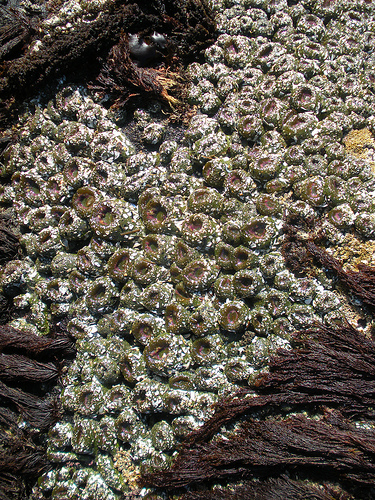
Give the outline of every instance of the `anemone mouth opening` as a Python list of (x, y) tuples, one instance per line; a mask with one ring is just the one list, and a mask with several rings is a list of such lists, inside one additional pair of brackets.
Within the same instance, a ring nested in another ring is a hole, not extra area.
[(311, 181), (308, 185), (306, 191), (307, 196), (312, 200), (317, 201), (319, 200), (321, 196), (321, 192), (320, 185), (317, 183), (313, 181)]
[(141, 261), (136, 264), (134, 268), (136, 274), (143, 277), (148, 275), (152, 270), (152, 264), (149, 262), (145, 261)]
[(80, 265), (84, 267), (90, 267), (92, 263), (92, 262), (89, 256), (85, 253), (80, 253), (78, 257)]
[(265, 157), (258, 160), (258, 167), (260, 167), (262, 169), (266, 169), (273, 165), (273, 163), (274, 163), (272, 159), (267, 157)]
[(134, 380), (133, 373), (133, 368), (131, 363), (129, 359), (125, 358), (123, 358), (119, 365), (120, 370), (123, 376), (127, 381), (131, 382)]
[(302, 116), (298, 116), (298, 115), (292, 119), (290, 123), (291, 127), (296, 128), (300, 128), (304, 127), (307, 123), (307, 118)]
[(89, 407), (92, 403), (94, 398), (93, 397), (93, 393), (89, 391), (85, 391), (80, 395), (79, 399), (80, 403), (81, 404), (85, 407)]
[(96, 172), (100, 179), (106, 181), (108, 178), (108, 172), (104, 169), (98, 169)]
[(111, 207), (107, 206), (103, 206), (99, 211), (97, 216), (96, 218), (99, 224), (103, 226), (110, 226), (114, 221), (115, 217), (111, 208)]
[(199, 330), (202, 330), (204, 327), (204, 320), (203, 316), (199, 313), (195, 313), (190, 319), (192, 328)]
[(47, 290), (51, 292), (57, 292), (59, 291), (59, 287), (58, 282), (53, 281), (49, 283), (47, 287)]
[(228, 277), (222, 277), (220, 280), (220, 286), (223, 287), (230, 287), (231, 285), (231, 279)]
[(171, 278), (176, 279), (180, 276), (181, 270), (176, 266), (177, 267), (173, 267), (171, 266), (170, 270), (170, 274)]
[(156, 238), (154, 237), (148, 236), (150, 237), (146, 237), (143, 242), (144, 251), (151, 254), (157, 254), (159, 249), (159, 244)]
[(40, 187), (37, 182), (31, 179), (27, 179), (25, 182), (25, 193), (27, 193), (27, 195), (34, 197), (38, 196), (40, 193)]
[(299, 99), (302, 103), (306, 103), (310, 101), (312, 98), (312, 94), (313, 96), (311, 89), (307, 88), (302, 88), (299, 94)]
[(34, 214), (34, 219), (37, 221), (42, 221), (46, 219), (46, 213), (43, 211), (42, 210), (38, 211), (38, 212)]
[(264, 319), (264, 315), (260, 313), (257, 313), (254, 318), (255, 322), (259, 325), (261, 325)]
[(204, 222), (202, 218), (198, 216), (193, 216), (195, 217), (190, 217), (186, 225), (187, 228), (192, 232), (197, 232), (201, 230), (203, 226)]
[(265, 222), (257, 221), (258, 222), (251, 223), (247, 226), (246, 231), (246, 233), (250, 236), (261, 239), (262, 238), (266, 235), (267, 230), (267, 226)]
[(65, 170), (65, 174), (68, 178), (72, 179), (76, 179), (74, 178), (78, 177), (79, 171), (79, 169), (76, 163), (74, 162), (75, 163), (71, 163)]
[(272, 115), (275, 110), (277, 109), (277, 105), (274, 99), (273, 99), (269, 102), (268, 102), (264, 108), (264, 114), (267, 116)]
[(150, 223), (155, 225), (159, 225), (164, 222), (167, 217), (167, 212), (166, 210), (160, 203), (156, 202), (149, 202), (146, 209), (145, 213), (145, 217), (146, 221)]
[(205, 272), (205, 268), (204, 265), (201, 265), (197, 264), (195, 265), (190, 267), (188, 274), (189, 279), (193, 281), (198, 281), (203, 277)]
[(332, 210), (330, 215), (331, 219), (337, 223), (341, 224), (342, 223), (344, 219), (344, 215), (340, 209)]
[(90, 209), (93, 205), (95, 201), (95, 197), (93, 194), (87, 193), (82, 193), (76, 196), (76, 206), (82, 209)]
[(220, 251), (219, 255), (219, 259), (221, 259), (223, 261), (229, 261), (230, 259), (230, 253), (226, 248), (222, 248)]
[(228, 183), (232, 186), (238, 186), (242, 184), (243, 180), (240, 174), (238, 173), (232, 173), (228, 178)]
[(267, 45), (267, 46), (262, 49), (259, 53), (259, 57), (264, 59), (268, 57), (272, 52), (273, 50), (273, 46), (270, 44)]
[(236, 48), (235, 44), (232, 44), (227, 47), (228, 54), (229, 53), (233, 55), (236, 55), (237, 53), (237, 46)]
[(197, 355), (201, 357), (205, 357), (208, 356), (211, 351), (212, 347), (209, 341), (202, 339), (203, 340), (199, 340), (195, 341), (194, 346), (194, 350)]
[(152, 303), (154, 303), (159, 300), (160, 300), (161, 296), (160, 291), (156, 290), (153, 290), (148, 292), (147, 297)]
[(193, 201), (200, 203), (206, 201), (207, 197), (208, 194), (206, 189), (199, 189), (195, 191), (193, 195)]
[(176, 396), (170, 396), (165, 399), (166, 406), (171, 410), (178, 409), (182, 402), (182, 400), (180, 397)]
[(101, 299), (105, 297), (106, 291), (106, 287), (102, 284), (98, 284), (92, 289), (91, 293), (91, 297), (95, 299)]
[(62, 216), (66, 213), (66, 209), (64, 208), (56, 207), (52, 207), (51, 212), (51, 216), (56, 220), (60, 220)]
[(191, 387), (191, 383), (190, 379), (186, 376), (182, 375), (177, 375), (173, 377), (172, 377), (169, 382), (170, 387), (174, 389), (179, 389), (186, 390), (186, 389)]
[(125, 271), (128, 266), (130, 258), (128, 253), (124, 253), (120, 255), (119, 255), (115, 261), (114, 264), (114, 268), (115, 272), (117, 270), (121, 272)]
[(236, 280), (242, 287), (247, 288), (251, 287), (254, 283), (254, 279), (250, 277), (246, 276), (242, 276), (242, 277), (236, 279)]
[(232, 306), (227, 308), (225, 315), (225, 321), (228, 326), (237, 326), (238, 323), (240, 319), (240, 314), (239, 310), (236, 307)]
[(238, 226), (234, 224), (228, 224), (226, 227), (226, 232), (230, 238), (235, 239), (239, 238), (240, 234), (240, 231)]
[(163, 340), (158, 340), (160, 341), (155, 341), (150, 348), (147, 356), (153, 360), (158, 361), (160, 361), (166, 359), (169, 354), (170, 350), (170, 346), (168, 342)]
[(56, 181), (52, 181), (48, 183), (47, 186), (48, 191), (55, 194), (59, 192), (60, 190), (60, 186), (58, 182)]
[(242, 122), (242, 124), (244, 131), (252, 131), (256, 125), (257, 123), (257, 118), (254, 116), (248, 116), (250, 117), (246, 117)]
[(72, 225), (74, 220), (72, 216), (69, 212), (66, 212), (66, 213), (63, 218), (63, 223), (65, 226), (69, 226)]
[(273, 267), (276, 263), (275, 259), (271, 257), (267, 258), (269, 259), (265, 259), (265, 264), (267, 268)]
[(177, 326), (179, 322), (179, 318), (178, 309), (175, 307), (171, 306), (166, 310), (165, 317), (165, 321), (167, 326), (171, 328), (172, 328)]
[(179, 242), (176, 247), (176, 251), (177, 257), (179, 260), (179, 261), (183, 261), (188, 258), (190, 251), (190, 250), (184, 243), (180, 242)]
[(182, 284), (177, 284), (175, 288), (175, 295), (183, 299), (183, 300), (187, 300), (191, 299), (191, 295), (186, 291)]
[(145, 322), (140, 322), (133, 331), (133, 335), (139, 340), (141, 341), (145, 341), (152, 337), (152, 333), (153, 335), (153, 330), (149, 323)]

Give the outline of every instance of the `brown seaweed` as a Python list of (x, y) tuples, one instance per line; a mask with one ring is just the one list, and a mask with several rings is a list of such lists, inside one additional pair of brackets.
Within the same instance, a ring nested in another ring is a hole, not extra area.
[(0, 400), (2, 399), (9, 403), (13, 404), (21, 414), (28, 422), (31, 426), (41, 430), (46, 430), (58, 420), (59, 414), (59, 407), (56, 400), (47, 398), (42, 398), (32, 394), (22, 391), (21, 389), (9, 387), (0, 381)]
[(10, 355), (0, 353), (0, 379), (6, 382), (37, 382), (41, 383), (55, 381), (59, 375), (58, 367), (53, 362), (43, 363), (30, 359), (25, 356), (16, 354)]
[(97, 78), (98, 85), (91, 85), (89, 88), (99, 91), (103, 96), (109, 91), (114, 107), (121, 107), (132, 97), (140, 95), (145, 95), (150, 97), (162, 99), (171, 104), (176, 104), (180, 101), (168, 93), (168, 89), (177, 86), (179, 77), (169, 73), (167, 69), (163, 68), (146, 68), (140, 67), (131, 59), (128, 40), (128, 36), (124, 33), (119, 43), (113, 47), (101, 72)]
[(322, 420), (318, 421), (299, 415), (283, 420), (269, 419), (261, 421), (252, 419), (241, 424), (234, 435), (229, 438), (220, 438), (208, 444), (201, 444), (194, 449), (183, 451), (175, 461), (171, 470), (160, 473), (155, 485), (161, 487), (177, 488), (193, 483), (199, 483), (223, 479), (270, 476), (291, 470), (299, 476), (308, 473), (314, 477), (337, 478), (341, 481), (353, 485), (371, 487), (375, 476), (375, 435), (374, 430), (358, 429), (353, 426), (345, 429), (334, 428)]
[(22, 53), (22, 49), (26, 47), (36, 32), (42, 15), (29, 15), (18, 7), (10, 7), (0, 6), (0, 16), (1, 20), (0, 29), (0, 61), (7, 59), (19, 57)]
[(334, 491), (332, 488), (319, 488), (311, 484), (292, 480), (286, 476), (278, 478), (272, 478), (265, 481), (241, 481), (241, 483), (229, 489), (218, 488), (211, 491), (196, 491), (188, 493), (182, 496), (180, 500), (259, 500), (263, 499), (268, 500), (333, 500), (349, 500), (350, 496), (346, 493)]
[(315, 219), (305, 219), (296, 216), (294, 217), (287, 217), (284, 226), (285, 239), (282, 247), (282, 251), (287, 267), (298, 276), (305, 274), (312, 271), (314, 266), (314, 261), (330, 272), (334, 273), (340, 281), (366, 305), (373, 311), (375, 311), (375, 269), (363, 263), (357, 265), (359, 271), (351, 270), (344, 270), (342, 263), (327, 252), (325, 248), (317, 245), (321, 238), (319, 230), (319, 225)]
[[(74, 343), (66, 331), (66, 319), (51, 325), (51, 337), (42, 337), (31, 332), (18, 330), (8, 325), (0, 326), (0, 387), (0, 499), (28, 499), (28, 488), (38, 476), (50, 467), (46, 455), (46, 449), (39, 444), (44, 441), (43, 434), (62, 417), (58, 399), (45, 394), (52, 390), (61, 369), (64, 358), (75, 355)], [(19, 427), (20, 420), (26, 422), (25, 426)], [(26, 385), (27, 392), (21, 389)]]
[(359, 298), (361, 299), (363, 303), (375, 311), (375, 269), (363, 263), (358, 264), (358, 271), (351, 270), (345, 271), (340, 261), (333, 257), (324, 249), (319, 247), (312, 241), (306, 241), (306, 248), (323, 267), (335, 273), (342, 283)]
[[(375, 419), (375, 343), (349, 326), (336, 329), (318, 326), (295, 336), (292, 350), (279, 350), (277, 355), (271, 360), (269, 373), (258, 379), (254, 385), (217, 404), (215, 414), (200, 428), (189, 435), (171, 469), (144, 475), (145, 483), (171, 488), (215, 481), (234, 481), (246, 477), (260, 480), (284, 473), (294, 476), (338, 482), (352, 492), (358, 487), (368, 495), (375, 478), (375, 430), (356, 428), (348, 418), (358, 420)], [(229, 426), (241, 422), (231, 434), (211, 440), (223, 426)], [(288, 412), (309, 412), (316, 417), (311, 419), (306, 413), (289, 417)]]
[(29, 356), (39, 358), (50, 358), (56, 356), (62, 356), (67, 357), (75, 355), (74, 341), (66, 335), (58, 336), (54, 338), (38, 336), (30, 331), (22, 331), (8, 325), (0, 326), (0, 351), (13, 352), (21, 352)]
[(3, 265), (7, 262), (14, 259), (18, 256), (20, 249), (18, 237), (14, 233), (10, 228), (6, 226), (3, 219), (0, 218), (0, 265)]

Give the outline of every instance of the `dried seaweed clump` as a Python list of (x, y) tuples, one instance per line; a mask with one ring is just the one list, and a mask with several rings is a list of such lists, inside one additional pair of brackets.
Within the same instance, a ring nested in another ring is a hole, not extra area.
[(121, 107), (132, 97), (139, 95), (143, 95), (164, 100), (171, 105), (179, 104), (179, 100), (168, 93), (169, 88), (177, 87), (181, 78), (177, 73), (169, 72), (165, 67), (155, 68), (146, 68), (138, 67), (136, 63), (131, 59), (129, 47), (129, 37), (125, 33), (121, 38), (119, 43), (113, 47), (102, 70), (97, 79), (99, 85), (95, 86), (91, 86), (91, 88), (99, 91), (104, 96), (107, 91), (111, 94), (111, 101), (114, 101), (113, 107)]
[(26, 12), (17, 7), (12, 7), (0, 6), (0, 61), (9, 60), (14, 59), (21, 56), (23, 51), (30, 42), (37, 31), (39, 23), (45, 12), (45, 8), (35, 9), (30, 12)]
[[(124, 72), (124, 62), (118, 66), (119, 58), (126, 53), (123, 42), (119, 42), (122, 32), (133, 33), (150, 34), (155, 30), (166, 34), (174, 48), (171, 56), (176, 64), (195, 57), (214, 40), (215, 26), (211, 12), (204, 0), (190, 0), (152, 1), (146, 5), (142, 2), (126, 2), (119, 0), (105, 3), (99, 11), (95, 12), (95, 6), (91, 10), (91, 19), (83, 22), (73, 18), (68, 20), (68, 27), (60, 26), (61, 29), (49, 29), (48, 16), (45, 22), (39, 21), (39, 17), (30, 17), (18, 9), (3, 9), (10, 21), (0, 26), (0, 93), (2, 97), (0, 104), (0, 118), (5, 123), (25, 98), (40, 90), (42, 85), (55, 77), (66, 75), (71, 80), (88, 81), (95, 78), (100, 72), (103, 61), (107, 61), (99, 79), (103, 79), (107, 75), (106, 84), (111, 85), (111, 78), (114, 78), (112, 90), (116, 96), (124, 83), (128, 83), (130, 91), (138, 86), (141, 90), (150, 86), (150, 79), (146, 72), (140, 77), (128, 60), (127, 71)], [(153, 93), (162, 84), (161, 92), (166, 91), (171, 79), (167, 75), (165, 69), (165, 75), (160, 74), (153, 88)], [(58, 7), (50, 3), (48, 7), (51, 15), (58, 17)], [(108, 68), (114, 70), (108, 76)], [(130, 93), (127, 86), (125, 93)], [(61, 19), (60, 24), (65, 22)]]
[[(356, 498), (371, 498), (375, 476), (375, 430), (371, 427), (359, 425), (353, 422), (373, 421), (375, 416), (375, 343), (350, 326), (334, 329), (318, 325), (313, 329), (296, 335), (292, 350), (280, 350), (270, 365), (270, 372), (257, 380), (254, 385), (219, 403), (212, 418), (188, 437), (180, 454), (169, 471), (145, 474), (144, 479), (148, 484), (168, 489), (232, 481), (235, 493), (233, 498), (254, 498), (250, 496), (240, 496), (243, 486), (239, 480), (251, 479), (256, 499), (289, 498), (289, 495), (282, 497), (283, 488), (308, 488), (308, 493), (297, 493), (296, 498), (346, 498), (345, 495), (354, 494)], [(199, 492), (190, 492), (185, 498), (190, 500), (202, 498)], [(224, 498), (214, 489), (205, 498)], [(224, 435), (211, 440), (224, 425), (228, 428)], [(293, 487), (284, 483), (283, 473), (291, 479)], [(319, 489), (301, 480), (319, 483), (323, 489)], [(330, 489), (333, 484), (339, 493), (336, 497)], [(269, 482), (271, 477), (279, 477), (275, 482)]]
[[(57, 399), (50, 394), (60, 372), (63, 357), (74, 355), (74, 343), (64, 334), (58, 335), (54, 338), (40, 337), (32, 332), (20, 331), (8, 325), (0, 326), (0, 499), (27, 498), (27, 484), (32, 482), (50, 467), (40, 437), (59, 419), (60, 411)], [(19, 427), (20, 421), (26, 424)], [(27, 390), (20, 388), (26, 386)]]

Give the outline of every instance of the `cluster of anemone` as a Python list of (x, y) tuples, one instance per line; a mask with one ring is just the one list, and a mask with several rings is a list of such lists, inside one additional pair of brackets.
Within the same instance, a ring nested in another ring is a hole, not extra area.
[[(286, 1), (245, 0), (238, 3), (215, 2), (219, 38), (205, 53), (205, 62), (190, 64), (191, 86), (188, 100), (198, 108), (181, 141), (163, 140), (163, 133), (150, 137), (144, 132), (144, 143), (155, 147), (153, 152), (137, 151), (122, 129), (115, 125), (107, 111), (78, 88), (64, 88), (44, 107), (38, 107), (19, 121), (19, 141), (6, 152), (1, 174), (13, 180), (2, 188), (1, 201), (12, 204), (21, 228), (26, 259), (6, 265), (0, 277), (3, 291), (25, 315), (13, 324), (47, 334), (51, 318), (69, 318), (68, 331), (77, 341), (78, 355), (64, 379), (61, 398), (65, 416), (49, 433), (48, 455), (56, 467), (40, 481), (40, 496), (52, 494), (52, 498), (115, 499), (133, 488), (129, 477), (121, 473), (120, 457), (129, 456), (135, 472), (167, 467), (182, 439), (212, 414), (212, 406), (221, 396), (232, 393), (262, 369), (279, 346), (287, 346), (292, 330), (306, 328), (319, 319), (329, 325), (343, 321), (338, 309), (339, 295), (323, 272), (316, 271), (316, 278), (298, 278), (286, 269), (281, 252), (284, 213), (320, 217), (323, 237), (333, 244), (340, 243), (349, 229), (368, 239), (375, 235), (373, 204), (369, 202), (374, 179), (368, 161), (347, 154), (341, 139), (353, 128), (375, 127), (370, 105), (373, 101), (371, 2), (300, 2), (289, 7)], [(165, 125), (151, 108), (137, 112), (134, 127), (160, 131)]]

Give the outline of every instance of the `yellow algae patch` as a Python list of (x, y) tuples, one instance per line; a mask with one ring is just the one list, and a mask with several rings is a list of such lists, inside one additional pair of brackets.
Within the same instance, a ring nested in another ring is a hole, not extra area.
[(346, 234), (343, 244), (335, 248), (332, 255), (343, 263), (343, 267), (347, 270), (349, 267), (354, 270), (358, 270), (358, 264), (364, 264), (375, 267), (375, 241), (363, 241), (351, 234)]
[(347, 152), (358, 158), (364, 159), (369, 161), (373, 172), (375, 175), (375, 141), (374, 137), (369, 129), (365, 128), (359, 130), (353, 130), (349, 132), (343, 141)]
[(119, 450), (116, 454), (113, 459), (114, 467), (119, 471), (129, 487), (131, 491), (138, 491), (139, 487), (138, 485), (138, 481), (140, 477), (140, 473), (139, 468), (134, 465), (131, 458), (130, 454), (125, 450)]

